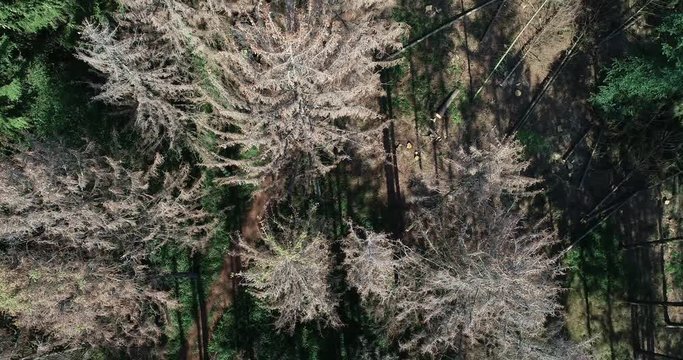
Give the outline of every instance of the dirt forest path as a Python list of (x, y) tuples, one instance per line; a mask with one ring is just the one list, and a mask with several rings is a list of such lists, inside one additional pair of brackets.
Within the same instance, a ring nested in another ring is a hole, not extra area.
[[(239, 287), (239, 279), (236, 275), (241, 271), (241, 257), (233, 253), (226, 253), (223, 258), (221, 269), (216, 279), (211, 284), (207, 295), (202, 304), (201, 298), (198, 311), (199, 317), (189, 331), (186, 337), (184, 351), (180, 358), (191, 360), (205, 360), (210, 358), (208, 351), (208, 344), (212, 337), (213, 332), (227, 310), (232, 306)], [(255, 243), (260, 237), (260, 222), (267, 208), (270, 198), (270, 193), (266, 190), (260, 190), (254, 194), (250, 208), (242, 224), (240, 241), (245, 241), (249, 243)], [(268, 190), (268, 185), (263, 188)]]

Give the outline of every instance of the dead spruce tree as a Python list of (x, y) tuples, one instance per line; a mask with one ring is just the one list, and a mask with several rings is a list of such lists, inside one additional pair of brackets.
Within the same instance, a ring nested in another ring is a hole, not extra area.
[[(326, 173), (349, 155), (348, 151), (359, 151), (378, 143), (379, 133), (373, 132), (381, 122), (381, 117), (374, 109), (376, 100), (382, 91), (378, 71), (392, 63), (374, 60), (383, 53), (399, 47), (398, 39), (403, 32), (402, 28), (378, 17), (387, 5), (376, 1), (313, 1), (297, 7), (291, 0), (279, 11), (260, 0), (254, 11), (244, 14), (231, 30), (223, 23), (206, 20), (208, 30), (193, 40), (197, 51), (208, 63), (204, 81), (211, 86), (201, 86), (204, 101), (211, 104), (214, 112), (198, 120), (199, 127), (214, 135), (221, 147), (257, 150), (250, 158), (235, 160), (215, 152), (206, 154), (208, 166), (235, 168), (240, 172), (226, 182), (252, 182), (268, 179), (275, 187), (286, 183), (307, 186), (314, 179)], [(329, 293), (328, 280), (333, 262), (330, 256), (329, 241), (315, 224), (307, 223), (301, 228), (294, 219), (279, 228), (279, 237), (263, 231), (264, 246), (242, 244), (244, 257), (251, 260), (252, 267), (244, 273), (245, 282), (260, 299), (280, 314), (276, 326), (291, 331), (297, 323), (316, 320), (335, 327), (339, 322), (336, 312), (336, 299)], [(373, 151), (380, 153), (378, 145)]]
[(413, 180), (408, 229), (402, 242), (392, 242), (382, 235), (355, 229), (346, 241), (347, 281), (357, 289), (366, 307), (381, 321), (385, 323), (388, 334), (397, 337), (406, 351), (437, 357), (452, 351), (481, 357), (517, 353), (519, 346), (543, 335), (545, 318), (556, 313), (559, 307), (556, 299), (559, 289), (553, 279), (559, 271), (556, 261), (546, 256), (545, 249), (554, 242), (552, 233), (534, 229), (525, 224), (519, 200), (536, 181), (521, 175), (527, 164), (522, 159), (518, 142), (494, 142), (486, 143), (484, 148), (457, 151), (448, 162), (450, 173), (444, 171), (441, 178), (417, 178)]
[[(117, 16), (117, 32), (90, 25), (85, 27), (81, 57), (109, 77), (100, 98), (116, 103), (126, 101), (136, 104), (138, 121), (146, 129), (163, 129), (167, 133), (177, 133), (189, 120), (193, 131), (207, 132), (215, 146), (209, 151), (201, 146), (197, 147), (205, 156), (207, 166), (237, 170), (237, 174), (224, 179), (228, 183), (257, 183), (265, 178), (299, 180), (324, 174), (348, 155), (349, 146), (375, 143), (378, 135), (366, 136), (368, 130), (377, 128), (383, 122), (375, 109), (376, 99), (381, 93), (379, 70), (393, 63), (378, 61), (384, 52), (397, 49), (403, 28), (379, 17), (389, 4), (380, 1), (360, 0), (355, 1), (313, 0), (301, 5), (287, 0), (282, 8), (262, 0), (234, 2), (215, 0), (193, 4), (183, 1), (123, 0), (126, 11)], [(244, 156), (227, 156), (225, 149), (241, 148)], [(154, 139), (157, 131), (145, 131)], [(150, 114), (147, 109), (160, 109)]]
[(333, 265), (329, 245), (330, 241), (325, 236), (321, 225), (317, 219), (314, 208), (302, 217), (295, 214), (280, 221), (274, 219), (262, 226), (262, 234), (263, 246), (253, 247), (243, 242), (239, 242), (243, 250), (241, 256), (249, 262), (253, 262), (252, 266), (240, 274), (251, 292), (279, 315), (274, 325), (291, 333), (297, 324), (316, 320), (327, 326), (338, 326), (339, 321), (336, 311), (337, 302), (329, 287), (328, 281)]
[(394, 275), (399, 269), (400, 263), (396, 261), (396, 256), (409, 256), (410, 249), (406, 248), (408, 254), (386, 234), (373, 232), (357, 226), (349, 222), (348, 225), (351, 230), (348, 236), (343, 243), (343, 249), (345, 253), (345, 265), (347, 269), (346, 277), (349, 284), (355, 287), (364, 301), (373, 301), (382, 302), (391, 297), (391, 291), (395, 279)]
[(159, 339), (166, 309), (174, 304), (169, 295), (152, 285), (161, 276), (150, 267), (150, 258), (165, 242), (189, 249), (199, 249), (211, 231), (212, 224), (199, 206), (200, 183), (191, 181), (187, 170), (164, 176), (158, 172), (164, 159), (158, 157), (148, 171), (129, 171), (119, 162), (97, 155), (91, 147), (80, 152), (70, 151), (57, 144), (36, 144), (28, 151), (0, 159), (0, 310), (12, 316), (17, 327), (46, 333), (53, 345), (131, 347), (153, 343)]
[[(165, 142), (172, 148), (191, 142), (196, 135), (192, 121), (196, 107), (193, 101), (197, 93), (193, 81), (190, 54), (179, 44), (171, 41), (151, 23), (145, 12), (130, 11), (119, 17), (121, 31), (117, 32), (106, 27), (90, 23), (86, 23), (82, 31), (83, 40), (77, 55), (94, 69), (106, 77), (106, 83), (96, 85), (100, 92), (94, 99), (114, 105), (124, 110), (132, 112), (135, 127), (141, 135), (142, 148), (155, 149)], [(151, 3), (146, 1), (123, 1), (129, 5)], [(122, 29), (127, 29), (130, 33), (125, 33)]]
[(378, 14), (387, 6), (371, 1), (354, 1), (340, 2), (321, 0), (297, 7), (290, 0), (281, 12), (275, 11), (271, 5), (259, 1), (253, 12), (245, 13), (230, 30), (215, 18), (205, 19), (208, 31), (194, 39), (195, 51), (208, 62), (204, 81), (210, 85), (201, 87), (204, 100), (212, 105), (214, 113), (198, 122), (201, 127), (215, 135), (221, 147), (241, 146), (244, 150), (255, 149), (257, 154), (247, 159), (234, 160), (214, 152), (208, 154), (210, 166), (238, 168), (241, 173), (228, 181), (251, 182), (266, 178), (287, 179), (302, 182), (326, 173), (347, 156), (348, 146), (377, 142), (364, 130), (377, 128), (382, 118), (373, 108), (375, 100), (381, 93), (379, 69), (393, 64), (376, 60), (382, 53), (399, 47), (397, 40), (403, 31), (401, 27), (379, 19)]

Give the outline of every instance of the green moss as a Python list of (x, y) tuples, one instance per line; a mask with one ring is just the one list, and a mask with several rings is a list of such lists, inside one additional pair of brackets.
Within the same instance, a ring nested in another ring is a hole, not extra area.
[(672, 251), (670, 260), (666, 264), (665, 270), (671, 278), (674, 285), (679, 288), (683, 288), (683, 249), (679, 248)]
[(30, 282), (35, 282), (41, 279), (42, 277), (42, 273), (38, 270), (30, 270), (29, 273), (29, 278)]
[(549, 152), (551, 148), (551, 145), (546, 138), (535, 132), (531, 131), (520, 130), (517, 134), (517, 137), (524, 146), (526, 151), (527, 155), (534, 155), (545, 154)]
[(15, 293), (14, 295), (14, 290), (9, 286), (8, 282), (4, 276), (0, 273), (0, 311), (5, 312), (11, 315), (14, 315), (23, 311), (28, 307), (26, 303), (21, 300)]
[[(629, 280), (635, 278), (626, 264), (623, 253), (619, 249), (619, 241), (615, 234), (611, 223), (605, 223), (594, 230), (589, 237), (575, 247), (565, 256), (564, 264), (568, 271), (569, 289), (566, 306), (566, 317), (567, 327), (572, 338), (577, 341), (583, 341), (593, 338), (592, 348), (598, 359), (610, 359), (614, 351), (614, 359), (628, 358), (631, 351), (629, 341), (631, 317), (629, 305), (620, 300), (624, 298)], [(585, 297), (588, 298), (590, 313), (586, 314)], [(588, 317), (592, 332), (589, 337), (586, 323)]]

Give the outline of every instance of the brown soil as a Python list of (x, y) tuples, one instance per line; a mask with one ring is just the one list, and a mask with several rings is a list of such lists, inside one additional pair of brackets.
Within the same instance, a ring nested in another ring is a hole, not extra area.
[[(500, 58), (544, 0), (515, 1), (506, 0), (500, 9), (493, 5), (457, 23), (442, 34), (426, 41), (407, 56), (415, 73), (407, 72), (402, 79), (396, 79), (398, 92), (408, 93), (413, 91), (411, 80), (424, 75), (431, 79), (431, 91), (434, 97), (430, 104), (413, 104), (417, 109), (426, 107), (432, 119), (438, 107), (453, 89), (462, 88), (460, 99), (466, 100), (471, 92), (475, 92), (481, 87), (481, 98), (473, 111), (462, 113), (463, 123), (454, 124), (451, 117), (433, 120), (421, 118), (416, 119), (413, 111), (397, 116), (396, 127), (397, 157), (402, 189), (409, 190), (408, 182), (416, 175), (444, 171), (442, 159), (450, 149), (462, 146), (476, 145), (478, 137), (490, 134), (503, 135), (509, 126), (519, 118), (531, 102), (534, 94), (571, 44), (575, 31), (572, 15), (559, 15), (549, 7), (539, 15), (522, 33), (502, 64), (486, 84), (484, 82)], [(584, 110), (578, 107), (566, 107), (552, 115), (561, 119), (585, 118)], [(453, 2), (453, 6), (443, 5), (441, 9), (449, 8), (452, 15), (477, 5), (477, 1), (467, 0), (460, 5), (459, 1)], [(485, 28), (495, 14), (497, 14), (486, 35), (473, 30)], [(439, 61), (444, 64), (434, 64), (430, 53), (443, 54)], [(460, 73), (452, 74), (452, 68), (460, 69)], [(415, 5), (416, 11), (426, 6)], [(567, 138), (562, 141), (568, 143), (571, 138)], [(418, 131), (414, 124), (419, 121)], [(576, 83), (584, 80), (576, 78)], [(577, 84), (577, 88), (586, 86)]]
[[(208, 295), (205, 300), (205, 307), (208, 313), (207, 324), (200, 324), (200, 326), (192, 326), (186, 337), (186, 352), (182, 358), (193, 360), (202, 360), (201, 351), (203, 339), (211, 340), (213, 332), (225, 313), (232, 305), (239, 286), (239, 279), (237, 275), (241, 270), (242, 266), (240, 256), (235, 253), (229, 253), (224, 256), (221, 270), (216, 280), (210, 285)], [(251, 244), (255, 243), (260, 238), (260, 223), (269, 203), (271, 193), (266, 190), (261, 190), (254, 194), (252, 203), (241, 228), (241, 240)], [(262, 188), (269, 189), (268, 183)], [(204, 330), (208, 334), (202, 334)]]
[[(416, 119), (414, 108), (397, 116), (396, 129), (398, 168), (406, 198), (410, 198), (408, 182), (412, 176), (444, 171), (438, 159), (451, 149), (476, 145), (480, 137), (490, 134), (505, 135), (520, 119), (525, 119), (518, 134), (535, 136), (544, 148), (531, 154), (533, 164), (529, 174), (545, 180), (545, 195), (534, 203), (539, 215), (554, 218), (553, 226), (567, 246), (593, 226), (580, 220), (620, 183), (627, 171), (605, 151), (605, 140), (599, 143), (598, 121), (588, 101), (598, 82), (599, 69), (610, 64), (613, 58), (624, 54), (629, 45), (629, 37), (621, 33), (597, 47), (599, 40), (621, 26), (645, 1), (577, 1), (571, 11), (543, 12), (524, 32), (488, 83), (484, 82), (510, 44), (544, 0), (506, 0), (485, 36), (481, 34), (497, 11), (496, 5), (477, 13), (430, 40), (415, 48), (407, 57), (414, 70), (397, 81), (397, 93), (409, 94), (415, 78), (426, 77), (431, 79), (429, 94), (436, 98), (412, 106), (418, 110), (426, 107), (432, 115), (441, 101), (454, 88), (468, 89), (471, 81), (473, 93), (482, 86), (480, 97), (468, 108), (463, 106), (460, 125), (444, 118), (433, 123), (423, 117)], [(633, 339), (633, 348), (671, 354), (680, 349), (680, 335), (665, 327), (662, 307), (642, 306), (632, 308), (631, 317), (598, 319), (587, 319), (593, 322), (622, 321), (632, 328), (632, 339), (615, 339), (627, 343)], [(612, 217), (618, 228), (617, 235), (624, 245), (656, 237), (656, 223), (662, 215), (656, 200), (662, 197), (657, 188), (630, 199)], [(659, 248), (624, 254), (628, 266), (638, 269), (639, 277), (626, 296), (643, 299), (662, 299)], [(638, 176), (620, 186), (602, 206), (606, 207), (643, 188), (643, 176)], [(563, 62), (577, 35), (585, 33), (585, 39), (568, 60)], [(459, 2), (437, 2), (452, 15), (461, 11)], [(681, 291), (669, 281), (669, 301), (680, 301)], [(417, 12), (435, 1), (419, 0), (407, 3)], [(550, 79), (554, 79), (528, 116), (527, 111)], [(683, 309), (669, 307), (669, 317), (680, 319)], [(435, 144), (428, 134), (429, 128), (442, 139)], [(480, 1), (463, 0), (464, 8), (471, 8)], [(453, 67), (464, 70), (454, 76), (447, 69)], [(405, 148), (409, 141), (414, 149)], [(625, 300), (615, 297), (614, 302)], [(421, 157), (415, 157), (415, 149)]]

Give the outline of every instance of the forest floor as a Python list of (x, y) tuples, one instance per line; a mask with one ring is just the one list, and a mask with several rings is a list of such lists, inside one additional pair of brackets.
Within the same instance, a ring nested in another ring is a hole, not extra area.
[[(559, 249), (572, 247), (565, 259), (568, 269), (565, 299), (567, 330), (574, 340), (592, 340), (599, 359), (650, 358), (655, 354), (682, 354), (683, 332), (675, 319), (681, 319), (681, 307), (629, 303), (635, 300), (653, 301), (662, 299), (662, 283), (668, 286), (667, 301), (680, 301), (681, 290), (675, 286), (665, 262), (677, 253), (674, 246), (629, 248), (634, 243), (679, 235), (662, 233), (662, 223), (673, 216), (662, 208), (662, 192), (672, 193), (674, 178), (649, 189), (640, 175), (632, 176), (613, 165), (621, 162), (604, 151), (607, 140), (597, 129), (601, 121), (590, 106), (590, 98), (601, 76), (600, 70), (629, 49), (632, 29), (642, 27), (641, 9), (648, 1), (585, 1), (560, 9), (543, 0), (508, 0), (492, 3), (407, 51), (398, 70), (394, 72), (390, 88), (396, 128), (395, 141), (401, 188), (408, 192), (411, 177), (444, 170), (443, 152), (458, 146), (475, 145), (484, 135), (516, 136), (525, 146), (532, 163), (529, 174), (543, 179), (544, 192), (532, 205), (539, 219), (548, 218), (562, 239)], [(414, 39), (461, 13), (482, 3), (469, 0), (458, 1), (422, 1), (404, 1), (396, 17), (410, 25)], [(446, 118), (433, 120), (438, 108), (456, 88), (460, 91)]]

